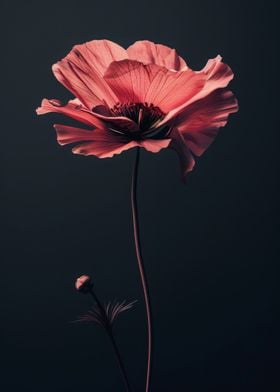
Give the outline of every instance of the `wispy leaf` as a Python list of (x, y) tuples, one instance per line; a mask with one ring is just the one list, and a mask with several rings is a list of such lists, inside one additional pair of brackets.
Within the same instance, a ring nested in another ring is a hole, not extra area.
[(93, 322), (105, 328), (109, 326), (111, 327), (116, 319), (118, 318), (120, 314), (131, 309), (137, 301), (129, 302), (124, 301), (120, 302), (115, 300), (114, 302), (108, 301), (103, 307), (104, 311), (103, 313), (97, 305), (93, 306), (87, 313), (79, 318), (76, 322)]

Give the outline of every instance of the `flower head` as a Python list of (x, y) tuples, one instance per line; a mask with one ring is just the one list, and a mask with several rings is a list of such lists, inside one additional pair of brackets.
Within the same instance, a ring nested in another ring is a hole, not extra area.
[(54, 99), (44, 99), (37, 111), (38, 115), (53, 112), (60, 113), (72, 118), (90, 127), (86, 129), (58, 124), (54, 125), (57, 135), (58, 144), (74, 144), (73, 154), (94, 155), (100, 158), (107, 158), (137, 146), (154, 153), (166, 148), (174, 149), (179, 155), (183, 177), (193, 169), (195, 162), (194, 157), (199, 156), (207, 149), (217, 135), (219, 128), (226, 125), (229, 114), (238, 111), (238, 104), (232, 92), (226, 89), (233, 76), (231, 69), (223, 63), (220, 55), (208, 61), (205, 67), (200, 71), (192, 71), (174, 49), (147, 41), (137, 41), (127, 49), (107, 40), (94, 40), (84, 44), (74, 46), (68, 55), (53, 66), (54, 76), (76, 97), (65, 105)]
[(83, 293), (87, 293), (92, 289), (93, 285), (91, 281), (91, 278), (87, 275), (83, 275), (78, 278), (77, 278), (75, 283), (75, 287), (78, 291)]

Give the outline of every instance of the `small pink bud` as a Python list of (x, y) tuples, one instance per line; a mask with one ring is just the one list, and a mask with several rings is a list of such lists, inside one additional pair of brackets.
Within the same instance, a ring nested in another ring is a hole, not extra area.
[(92, 289), (93, 285), (91, 281), (91, 280), (90, 276), (86, 275), (83, 275), (78, 278), (77, 279), (75, 283), (75, 287), (78, 291), (83, 293), (87, 293)]

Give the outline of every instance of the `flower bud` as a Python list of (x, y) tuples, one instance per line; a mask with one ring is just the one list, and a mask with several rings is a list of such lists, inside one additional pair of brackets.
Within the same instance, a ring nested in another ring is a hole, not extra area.
[(79, 292), (83, 293), (87, 293), (92, 289), (93, 285), (91, 281), (91, 280), (90, 276), (86, 275), (83, 275), (78, 278), (77, 279), (75, 283), (75, 287)]

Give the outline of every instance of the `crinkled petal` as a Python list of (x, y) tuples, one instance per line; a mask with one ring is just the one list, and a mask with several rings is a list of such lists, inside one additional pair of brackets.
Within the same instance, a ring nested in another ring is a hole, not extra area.
[(75, 100), (69, 101), (66, 105), (62, 105), (62, 104), (59, 100), (51, 99), (53, 100), (43, 99), (40, 107), (36, 111), (38, 115), (40, 115), (53, 112), (63, 114), (69, 117), (88, 125), (97, 127), (104, 128), (104, 123), (100, 119), (93, 115), (94, 114), (83, 109), (79, 103)]
[(207, 78), (205, 85), (201, 92), (197, 95), (196, 99), (200, 99), (208, 95), (217, 89), (223, 88), (227, 87), (227, 86), (234, 76), (232, 69), (226, 64), (222, 62), (222, 58), (219, 54), (216, 58), (208, 60), (207, 64), (205, 66), (202, 70), (196, 73), (202, 74), (200, 73), (205, 74)]
[(189, 100), (200, 91), (203, 87), (206, 79), (205, 74), (199, 74), (189, 69), (179, 72), (174, 72), (160, 66), (153, 64), (149, 64), (145, 65), (137, 61), (129, 60), (124, 60), (111, 63), (104, 77), (118, 98), (122, 103), (135, 102), (145, 102), (159, 107), (164, 112), (168, 112), (174, 108)]
[(155, 153), (159, 152), (160, 150), (169, 146), (171, 139), (151, 140), (146, 140), (132, 141), (123, 135), (116, 134), (108, 130), (95, 129), (90, 131), (74, 127), (56, 124), (54, 126), (57, 133), (57, 140), (60, 145), (79, 143), (72, 149), (73, 153), (84, 155), (93, 155), (102, 158), (109, 158), (114, 156), (134, 147), (141, 147), (146, 149), (147, 151)]
[(87, 156), (92, 155), (96, 156), (100, 158), (110, 158), (117, 154), (119, 154), (138, 145), (136, 141), (129, 141), (121, 142), (117, 140), (113, 141), (112, 139), (108, 140), (105, 136), (105, 138), (92, 142), (84, 143), (77, 146), (72, 149), (73, 153)]
[(167, 113), (192, 99), (203, 87), (205, 83), (205, 76), (201, 74), (199, 75), (189, 69), (179, 72), (172, 72), (165, 69), (161, 69), (154, 78), (147, 93), (146, 100), (151, 103), (160, 108), (163, 112)]
[(172, 139), (157, 140), (141, 141), (129, 141), (127, 140), (122, 142), (116, 139), (115, 141), (104, 138), (105, 139), (96, 140), (92, 142), (84, 143), (77, 146), (72, 149), (73, 153), (77, 154), (86, 155), (92, 155), (96, 156), (100, 158), (110, 158), (127, 150), (136, 147), (140, 147), (144, 148), (148, 151), (153, 153), (157, 153), (161, 150), (168, 147)]
[(93, 40), (83, 44), (77, 45), (73, 48), (79, 56), (82, 56), (85, 60), (91, 67), (95, 71), (102, 77), (112, 61), (119, 61), (128, 58), (127, 52), (124, 48), (117, 44), (111, 41), (107, 40)]
[(195, 163), (194, 156), (200, 156), (209, 146), (215, 138), (218, 132), (219, 128), (226, 125), (229, 115), (238, 110), (238, 103), (232, 92), (224, 89), (219, 89), (203, 99), (194, 103), (186, 108), (176, 119), (175, 125), (171, 133), (172, 143), (169, 145), (178, 153), (181, 165), (183, 179), (185, 179), (188, 173), (193, 170)]
[(129, 47), (128, 46), (127, 52), (130, 59), (136, 60), (145, 64), (149, 64), (151, 63), (168, 68), (168, 69), (178, 71), (185, 69), (187, 66), (184, 60), (176, 53), (175, 49), (170, 48), (164, 45), (158, 44), (145, 40), (143, 41), (138, 41)]
[(58, 124), (54, 124), (54, 127), (56, 131), (57, 135), (57, 140), (60, 145), (65, 145), (69, 144), (95, 140), (95, 135), (97, 130), (85, 130), (80, 128)]
[(185, 102), (179, 106), (169, 111), (169, 112), (165, 117), (157, 126), (161, 126), (169, 122), (185, 109), (186, 107), (190, 105), (194, 102), (200, 100), (210, 94), (214, 91), (221, 88), (225, 88), (229, 83), (233, 79), (234, 75), (230, 67), (226, 64), (222, 62), (222, 56), (217, 56), (217, 57), (208, 61), (206, 65), (201, 71), (197, 71), (196, 74), (200, 75), (205, 77), (205, 83), (202, 89), (192, 96), (190, 100)]
[(188, 147), (196, 156), (200, 156), (209, 146), (212, 143), (218, 132), (220, 127), (225, 126), (228, 120), (229, 115), (237, 111), (238, 109), (238, 103), (232, 92), (224, 89), (220, 89), (211, 93), (211, 94), (187, 107), (176, 119), (176, 126), (184, 139)]
[(112, 61), (118, 61), (127, 58), (127, 53), (122, 47), (108, 40), (96, 40), (80, 45), (76, 45), (66, 57), (57, 63), (53, 65), (53, 71), (56, 78), (84, 104), (90, 111), (94, 106), (106, 103), (109, 106), (113, 106), (116, 101), (115, 95), (107, 84), (103, 77), (105, 71)]
[(112, 116), (112, 115), (109, 110), (105, 110), (101, 111), (100, 106), (98, 111), (93, 111), (94, 116), (105, 122), (109, 128), (121, 130), (120, 129), (135, 131), (139, 130), (139, 126), (131, 119), (127, 117), (123, 116)]
[(134, 130), (138, 130), (138, 125), (132, 120), (126, 117), (120, 116), (115, 116), (109, 115), (109, 111), (105, 115), (95, 112), (90, 111), (81, 105), (78, 99), (68, 101), (68, 104), (64, 105), (58, 100), (54, 100), (43, 99), (41, 106), (36, 111), (39, 115), (48, 113), (53, 112), (60, 113), (91, 126), (93, 126), (101, 129), (112, 128)]
[(172, 143), (170, 144), (170, 148), (176, 151), (178, 155), (180, 163), (181, 169), (182, 180), (185, 181), (188, 173), (192, 171), (195, 165), (195, 160), (184, 139), (181, 133), (175, 128), (174, 128), (172, 132)]
[(157, 153), (161, 150), (167, 148), (170, 144), (172, 140), (173, 139), (147, 139), (147, 140), (140, 141), (138, 145), (141, 147), (145, 148), (146, 150), (150, 152)]
[(222, 62), (222, 58), (219, 54), (215, 59), (209, 59), (207, 63), (204, 68), (200, 71), (206, 74), (209, 82), (219, 82), (219, 88), (227, 86), (229, 82), (233, 79), (234, 74), (230, 67), (226, 64)]
[(111, 157), (116, 154), (120, 154), (121, 152), (133, 147), (137, 146), (137, 142), (130, 141), (125, 137), (114, 133), (109, 130), (95, 129), (90, 131), (74, 127), (56, 124), (54, 125), (57, 135), (57, 140), (60, 145), (79, 143), (72, 150), (74, 154), (89, 155), (94, 155), (100, 158), (104, 158)]

